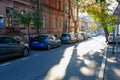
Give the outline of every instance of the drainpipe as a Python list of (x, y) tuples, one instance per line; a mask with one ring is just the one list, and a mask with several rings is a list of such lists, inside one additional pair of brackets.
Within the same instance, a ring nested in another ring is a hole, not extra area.
[[(36, 0), (36, 6), (38, 13), (37, 12), (37, 16), (40, 20), (40, 14), (39, 16), (40, 8), (40, 4), (39, 0)], [(39, 26), (37, 26), (37, 34), (40, 35), (40, 28), (40, 24), (38, 24)]]
[(14, 2), (13, 1), (15, 0), (12, 0), (12, 12), (11, 23), (11, 28), (14, 28)]
[(69, 5), (68, 3), (69, 7), (68, 19), (68, 32), (70, 32), (70, 7), (71, 3), (69, 2), (72, 0), (68, 0)]

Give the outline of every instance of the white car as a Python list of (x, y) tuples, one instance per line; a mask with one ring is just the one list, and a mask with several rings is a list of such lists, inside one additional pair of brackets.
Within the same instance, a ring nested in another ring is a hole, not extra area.
[(114, 40), (113, 37), (113, 33), (109, 33), (108, 39), (108, 43), (111, 43), (119, 41), (117, 42), (120, 43), (120, 36), (116, 34), (114, 34)]

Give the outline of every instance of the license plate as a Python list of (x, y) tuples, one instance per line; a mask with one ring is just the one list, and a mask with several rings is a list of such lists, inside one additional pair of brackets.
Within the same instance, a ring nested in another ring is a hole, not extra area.
[(38, 42), (32, 42), (35, 43), (40, 43)]

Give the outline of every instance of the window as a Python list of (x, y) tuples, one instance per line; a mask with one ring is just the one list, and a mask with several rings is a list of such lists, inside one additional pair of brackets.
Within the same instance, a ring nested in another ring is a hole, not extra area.
[(45, 29), (46, 25), (46, 16), (43, 16), (43, 26)]
[(0, 27), (4, 27), (4, 24), (3, 17), (4, 16), (0, 15)]
[(43, 3), (46, 3), (46, 0), (42, 0)]
[(3, 23), (3, 18), (4, 17), (0, 16), (0, 23)]
[(11, 43), (18, 43), (18, 41), (11, 38), (5, 37), (1, 37), (0, 40), (0, 44), (4, 44)]
[(55, 0), (54, 1), (54, 7), (58, 6), (57, 5), (57, 1)]
[(21, 10), (21, 11), (22, 16), (25, 12), (25, 10)]

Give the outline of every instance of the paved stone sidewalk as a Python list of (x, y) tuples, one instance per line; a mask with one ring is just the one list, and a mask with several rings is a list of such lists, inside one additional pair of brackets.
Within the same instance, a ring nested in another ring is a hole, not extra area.
[[(114, 55), (112, 50), (114, 49), (112, 47), (110, 48), (109, 46), (107, 50), (107, 53), (106, 53), (106, 66), (105, 66), (104, 79), (103, 80), (120, 80), (120, 57), (119, 57), (120, 56), (120, 46), (117, 54), (116, 51), (114, 52)], [(116, 49), (115, 50), (116, 50)], [(117, 57), (116, 57), (117, 56)]]

